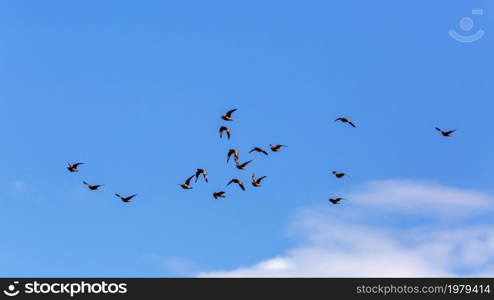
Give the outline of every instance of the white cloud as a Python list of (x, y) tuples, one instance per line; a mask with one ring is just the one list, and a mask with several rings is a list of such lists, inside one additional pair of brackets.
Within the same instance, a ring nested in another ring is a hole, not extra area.
[[(298, 235), (302, 237), (301, 245), (281, 255), (267, 259), (254, 265), (227, 271), (216, 271), (200, 273), (199, 277), (426, 277), (494, 275), (494, 223), (472, 225), (468, 222), (461, 223), (456, 218), (453, 223), (444, 218), (442, 223), (431, 223), (409, 222), (395, 226), (386, 219), (409, 213), (418, 214), (422, 207), (430, 207), (427, 213), (431, 216), (452, 214), (456, 216), (473, 216), (491, 209), (492, 198), (481, 193), (436, 185), (406, 181), (382, 181), (370, 183), (351, 197), (357, 212), (351, 215), (347, 209), (352, 207), (336, 206), (330, 206), (314, 209), (305, 209), (298, 212), (294, 228)], [(381, 213), (382, 222), (369, 221), (367, 214)], [(386, 211), (379, 210), (380, 205), (388, 206)], [(446, 205), (448, 209), (441, 208)]]
[(417, 182), (408, 180), (383, 180), (381, 181), (373, 181), (360, 188), (355, 192), (351, 196), (352, 201), (360, 202), (359, 205), (372, 206), (377, 206), (381, 209), (392, 210), (397, 210), (401, 213), (455, 217), (466, 216), (473, 214), (471, 213), (493, 208), (494, 198), (479, 192), (443, 186), (438, 184), (432, 183)]

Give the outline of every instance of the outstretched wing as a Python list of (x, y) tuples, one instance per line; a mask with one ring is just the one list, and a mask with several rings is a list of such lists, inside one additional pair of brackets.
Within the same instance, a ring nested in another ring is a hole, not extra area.
[(194, 175), (188, 178), (187, 179), (185, 182), (186, 185), (190, 185), (190, 181), (196, 176)]
[(227, 118), (228, 117), (231, 117), (232, 114), (237, 111), (237, 109), (233, 109), (229, 111), (226, 113)]

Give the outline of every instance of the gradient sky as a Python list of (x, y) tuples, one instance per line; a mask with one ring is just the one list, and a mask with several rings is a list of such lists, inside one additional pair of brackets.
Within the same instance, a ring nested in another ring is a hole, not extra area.
[[(331, 196), (344, 196), (347, 190), (372, 180), (401, 179), (435, 182), (452, 187), (493, 194), (493, 69), (493, 1), (251, 1), (243, 3), (228, 1), (58, 1), (0, 1), (0, 234), (0, 276), (183, 276), (250, 265), (279, 254), (298, 243), (288, 231), (296, 209), (315, 206), (322, 210), (334, 210), (325, 200)], [(458, 21), (478, 8), (484, 8), (484, 16), (474, 16), (475, 30), (484, 29), (487, 35), (473, 44), (458, 43), (447, 34), (451, 28), (461, 32)], [(224, 185), (234, 176), (248, 182), (252, 171), (268, 176), (262, 188), (245, 192)], [(218, 139), (219, 116), (230, 108), (237, 108), (231, 141)], [(209, 169), (210, 183), (199, 182), (192, 191), (183, 191), (177, 186), (198, 167)], [(255, 159), (247, 171), (241, 172), (226, 164), (225, 153), (231, 146), (241, 150), (241, 160)], [(246, 153), (253, 146), (267, 147), (271, 142), (289, 145), (285, 151), (267, 156)], [(134, 202), (124, 205), (112, 193), (139, 194)], [(65, 168), (68, 162), (85, 161), (79, 174), (70, 174)], [(328, 173), (334, 169), (349, 172), (352, 178), (339, 182)], [(459, 129), (452, 139), (443, 138), (433, 128)], [(81, 181), (108, 185), (98, 192), (89, 192)], [(332, 122), (341, 115), (351, 118), (359, 128)], [(214, 201), (212, 191), (226, 190), (229, 198)], [(380, 227), (395, 226), (400, 221), (381, 219)], [(422, 218), (408, 218), (401, 222), (420, 223)], [(351, 210), (352, 202), (336, 209)]]

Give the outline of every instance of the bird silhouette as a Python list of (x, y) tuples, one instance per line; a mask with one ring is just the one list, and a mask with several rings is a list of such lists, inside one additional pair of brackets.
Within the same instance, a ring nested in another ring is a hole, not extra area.
[(223, 191), (219, 191), (221, 192), (217, 192), (213, 193), (213, 197), (216, 199), (220, 198), (224, 198), (226, 197), (225, 194), (227, 194)]
[(233, 154), (236, 161), (239, 159), (239, 151), (235, 149), (230, 149), (227, 155), (227, 164)]
[(250, 153), (255, 152), (259, 152), (264, 154), (267, 155), (268, 155), (268, 152), (265, 150), (259, 147), (254, 147), (253, 149), (248, 152)]
[(339, 179), (341, 178), (348, 177), (348, 174), (342, 172), (332, 171), (332, 174), (334, 174), (336, 178), (340, 178)]
[(246, 166), (252, 162), (254, 160), (250, 160), (246, 162), (242, 163), (238, 160), (235, 160), (237, 169), (241, 170), (245, 170)]
[(84, 163), (79, 163), (81, 162), (77, 163), (71, 164), (69, 162), (67, 169), (71, 172), (79, 172), (78, 168), (79, 166), (85, 164)]
[(233, 183), (239, 184), (237, 185), (244, 191), (246, 190), (244, 185), (242, 181), (238, 179), (233, 179), (226, 185), (228, 186)]
[(139, 194), (135, 194), (127, 197), (124, 197), (118, 194), (114, 194), (124, 202), (126, 203), (131, 202), (134, 197), (138, 195)]
[(344, 123), (348, 123), (350, 125), (355, 128), (356, 126), (353, 122), (346, 118), (342, 117), (338, 118), (334, 121), (337, 122), (335, 121), (340, 121)]
[(452, 130), (446, 131), (436, 127), (435, 129), (441, 133), (444, 137), (451, 137), (451, 134), (457, 131), (456, 129), (454, 130)]
[(333, 204), (336, 205), (340, 204), (341, 201), (346, 199), (342, 198), (338, 197), (339, 198), (334, 198), (334, 199), (332, 198), (328, 200)]
[(281, 151), (283, 147), (289, 147), (285, 145), (274, 145), (270, 144), (270, 147), (273, 152), (279, 152)]
[(223, 132), (227, 131), (226, 132), (228, 140), (229, 139), (231, 138), (231, 130), (230, 128), (225, 126), (221, 126), (219, 130), (220, 138), (224, 137), (223, 136)]
[(93, 191), (95, 190), (99, 190), (100, 188), (101, 187), (105, 185), (92, 185), (88, 183), (85, 181), (83, 181), (83, 185), (84, 183), (89, 189)]
[(263, 176), (259, 178), (256, 178), (255, 172), (254, 174), (253, 172), (252, 179), (252, 185), (255, 187), (261, 187), (262, 185), (261, 186), (261, 181), (267, 177), (268, 176)]
[(199, 170), (198, 168), (195, 174), (195, 182), (197, 182), (200, 176), (200, 175), (204, 175), (203, 176), (206, 182), (208, 182), (208, 178), (207, 171), (204, 169), (199, 168)]
[(192, 189), (191, 185), (190, 184), (191, 180), (196, 176), (194, 175), (193, 175), (186, 179), (186, 181), (182, 184), (178, 184), (184, 189)]
[(221, 116), (222, 119), (226, 121), (233, 121), (232, 117), (231, 117), (233, 113), (237, 111), (237, 109), (233, 109), (229, 111), (226, 114)]

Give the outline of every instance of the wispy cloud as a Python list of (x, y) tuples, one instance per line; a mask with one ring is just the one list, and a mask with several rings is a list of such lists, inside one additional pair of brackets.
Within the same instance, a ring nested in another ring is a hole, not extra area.
[[(475, 215), (491, 209), (493, 198), (486, 194), (433, 184), (393, 180), (370, 182), (352, 195), (357, 214), (347, 218), (341, 207), (331, 207), (303, 209), (298, 212), (294, 227), (303, 240), (299, 246), (275, 257), (267, 259), (254, 265), (227, 271), (216, 271), (200, 273), (200, 277), (421, 277), (494, 275), (494, 223), (468, 225), (472, 223), (442, 218), (440, 223), (424, 224), (417, 222), (407, 223), (402, 226), (393, 226), (385, 220), (393, 215), (413, 214), (417, 215), (423, 212), (432, 217), (450, 215), (465, 217)], [(382, 223), (369, 222), (366, 214), (380, 210)]]

